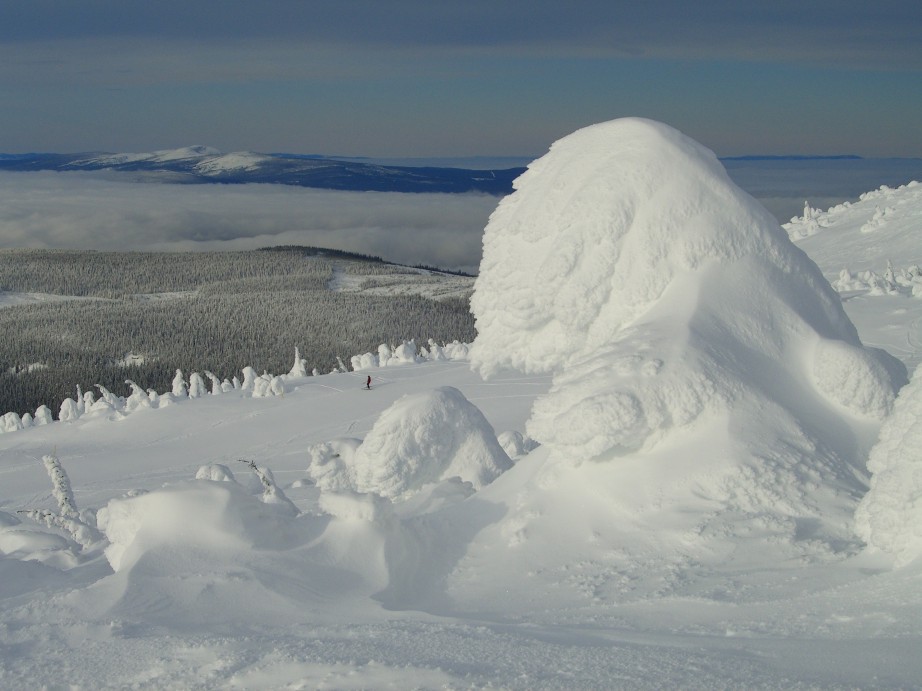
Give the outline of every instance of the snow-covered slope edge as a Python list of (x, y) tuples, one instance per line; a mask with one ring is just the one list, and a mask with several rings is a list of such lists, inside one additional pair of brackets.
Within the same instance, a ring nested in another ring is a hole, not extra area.
[[(800, 243), (812, 257), (815, 253), (824, 271), (838, 271), (838, 277), (831, 282), (839, 292), (864, 291), (876, 295), (904, 293), (920, 297), (922, 292), (922, 244), (919, 240), (919, 230), (922, 225), (922, 183), (913, 181), (897, 188), (883, 186), (879, 189), (862, 194), (856, 202), (846, 202), (823, 211), (811, 208), (807, 201), (803, 217), (795, 217), (783, 226), (793, 241)], [(831, 246), (833, 242), (839, 245), (838, 251)]]
[(784, 226), (793, 241), (814, 260), (843, 299), (845, 310), (855, 322), (861, 325), (861, 337), (864, 343), (884, 349), (901, 359), (913, 371), (922, 361), (922, 242), (919, 235), (922, 224), (922, 184), (914, 181), (899, 187), (885, 187), (860, 195), (859, 199), (841, 204), (824, 211), (813, 209), (808, 202), (803, 216), (794, 218)]

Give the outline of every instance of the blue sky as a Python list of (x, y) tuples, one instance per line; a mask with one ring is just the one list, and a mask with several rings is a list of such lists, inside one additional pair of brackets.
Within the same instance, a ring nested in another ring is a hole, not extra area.
[(144, 151), (204, 143), (221, 149), (378, 156), (529, 156), (542, 154), (551, 142), (584, 125), (623, 116), (644, 116), (668, 122), (724, 156), (747, 154), (858, 154), (868, 156), (922, 156), (922, 2), (901, 0), (733, 1), (649, 0), (643, 3), (587, 0), (315, 0), (0, 0), (0, 151)]

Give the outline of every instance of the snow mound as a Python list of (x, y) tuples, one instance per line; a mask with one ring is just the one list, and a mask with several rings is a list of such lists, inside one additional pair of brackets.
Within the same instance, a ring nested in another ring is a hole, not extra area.
[(354, 474), (352, 470), (355, 451), (362, 443), (360, 439), (348, 438), (339, 438), (311, 446), (308, 450), (310, 461), (308, 468), (309, 476), (315, 485), (322, 490), (335, 492), (344, 491), (351, 491), (355, 486)]
[(893, 413), (883, 425), (878, 442), (871, 451), (868, 467), (872, 473), (871, 486), (858, 508), (855, 517), (855, 531), (871, 546), (896, 556), (896, 566), (902, 566), (922, 556), (922, 456), (918, 453), (922, 446), (922, 365), (916, 371), (910, 384), (903, 388), (895, 404)]
[(196, 480), (208, 480), (218, 482), (236, 482), (235, 478), (231, 470), (225, 465), (217, 463), (210, 463), (199, 468), (195, 476)]
[[(883, 420), (891, 411), (894, 401), (894, 388), (882, 384), (896, 378), (898, 382), (903, 378), (900, 369), (873, 350), (858, 348), (842, 341), (822, 340), (817, 343), (817, 350), (814, 356), (814, 371), (817, 387), (832, 401), (837, 402), (857, 415)], [(891, 366), (893, 377), (884, 363)]]
[[(558, 141), (515, 182), (516, 192), (501, 201), (485, 229), (483, 260), (471, 303), (478, 332), (471, 354), (472, 365), (488, 378), (505, 369), (554, 374), (550, 392), (535, 402), (526, 432), (545, 448), (549, 464), (648, 457), (670, 468), (671, 489), (660, 488), (660, 506), (682, 514), (687, 527), (728, 536), (752, 531), (746, 522), (756, 516), (792, 540), (803, 533), (803, 520), (817, 521), (810, 534), (835, 542), (851, 533), (847, 525), (863, 485), (855, 477), (880, 420), (890, 412), (897, 388), (905, 381), (905, 367), (883, 352), (864, 349), (836, 294), (814, 263), (791, 242), (769, 212), (733, 184), (713, 153), (667, 125), (640, 119), (623, 119), (588, 127)], [(675, 465), (668, 455), (681, 437), (684, 448), (711, 447), (708, 457)], [(630, 514), (649, 496), (649, 486), (616, 490)], [(640, 474), (636, 482), (656, 481), (657, 473)]]
[(457, 477), (472, 484), (477, 489), (487, 485), (513, 464), (497, 441), (493, 428), (480, 411), (454, 387), (441, 387), (433, 391), (403, 396), (382, 413), (361, 445), (355, 451), (351, 466), (356, 490), (397, 500), (406, 498), (426, 485)]
[(33, 526), (25, 525), (17, 516), (0, 510), (0, 559), (6, 558), (39, 562), (64, 570), (75, 566), (78, 562), (75, 552), (77, 547), (73, 542), (60, 535), (52, 534)]
[(362, 494), (348, 491), (340, 492), (326, 492), (321, 494), (319, 500), (319, 508), (330, 515), (340, 519), (362, 521), (372, 523), (386, 523), (392, 519), (393, 513), (390, 502), (381, 496), (370, 494)]
[(105, 553), (113, 571), (129, 570), (146, 554), (155, 550), (196, 547), (217, 553), (277, 544), (291, 520), (291, 514), (282, 507), (260, 501), (235, 482), (198, 480), (184, 482), (138, 496), (112, 500), (98, 512), (97, 521), (109, 541)]

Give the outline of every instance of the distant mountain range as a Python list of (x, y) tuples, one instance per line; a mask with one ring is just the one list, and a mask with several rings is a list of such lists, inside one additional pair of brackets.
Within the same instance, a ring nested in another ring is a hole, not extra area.
[(326, 189), (356, 191), (452, 193), (479, 192), (495, 195), (504, 195), (512, 191), (512, 181), (525, 170), (521, 167), (493, 170), (477, 170), (444, 167), (380, 165), (374, 163), (314, 156), (278, 153), (266, 154), (250, 152), (223, 153), (210, 147), (193, 146), (184, 148), (146, 153), (86, 153), (68, 154), (48, 153), (0, 154), (0, 171), (113, 171), (134, 174), (137, 178), (179, 183), (267, 183)]
[[(420, 193), (456, 193), (477, 192), (501, 197), (512, 192), (512, 183), (526, 169), (527, 157), (415, 158), (378, 159), (305, 154), (240, 152), (224, 153), (208, 146), (193, 146), (184, 148), (143, 153), (46, 153), (0, 154), (0, 171), (93, 171), (112, 172), (135, 181), (189, 184), (217, 183), (232, 184), (258, 183), (287, 185), (330, 190)], [(919, 179), (921, 159), (867, 159), (853, 155), (811, 156), (748, 155), (720, 158), (732, 178), (742, 187), (758, 198), (785, 196), (795, 191), (797, 197), (828, 196), (834, 193), (819, 183), (829, 179), (837, 194), (846, 198), (882, 184), (903, 184), (911, 179)], [(776, 170), (781, 165), (792, 189), (780, 194), (774, 189), (766, 194), (764, 176), (752, 179), (752, 165)], [(854, 177), (853, 184), (844, 188), (840, 172), (847, 172)], [(788, 219), (799, 208), (783, 209), (778, 218)], [(819, 174), (817, 166), (834, 166)]]

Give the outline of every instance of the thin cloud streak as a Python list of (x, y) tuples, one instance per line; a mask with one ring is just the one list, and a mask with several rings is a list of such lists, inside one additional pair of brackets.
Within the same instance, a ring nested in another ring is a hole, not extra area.
[(137, 0), (33, 0), (0, 6), (0, 41), (15, 43), (60, 39), (185, 41), (200, 46), (234, 46), (249, 41), (265, 49), (275, 42), (306, 46), (322, 43), (337, 46), (341, 56), (358, 49), (444, 50), (459, 49), (528, 54), (552, 52), (622, 56), (764, 59), (788, 61), (845, 61), (858, 66), (877, 65), (905, 69), (922, 62), (918, 46), (922, 17), (917, 2), (906, 0), (819, 0), (808, 3), (795, 0), (752, 1), (712, 0), (706, 3), (689, 3), (685, 0), (656, 0), (624, 6), (605, 0), (537, 0), (497, 3), (492, 0), (467, 0), (463, 3), (435, 3), (430, 0), (338, 0), (334, 2), (295, 2), (291, 0), (266, 0), (260, 3), (237, 0), (160, 0), (156, 3)]

